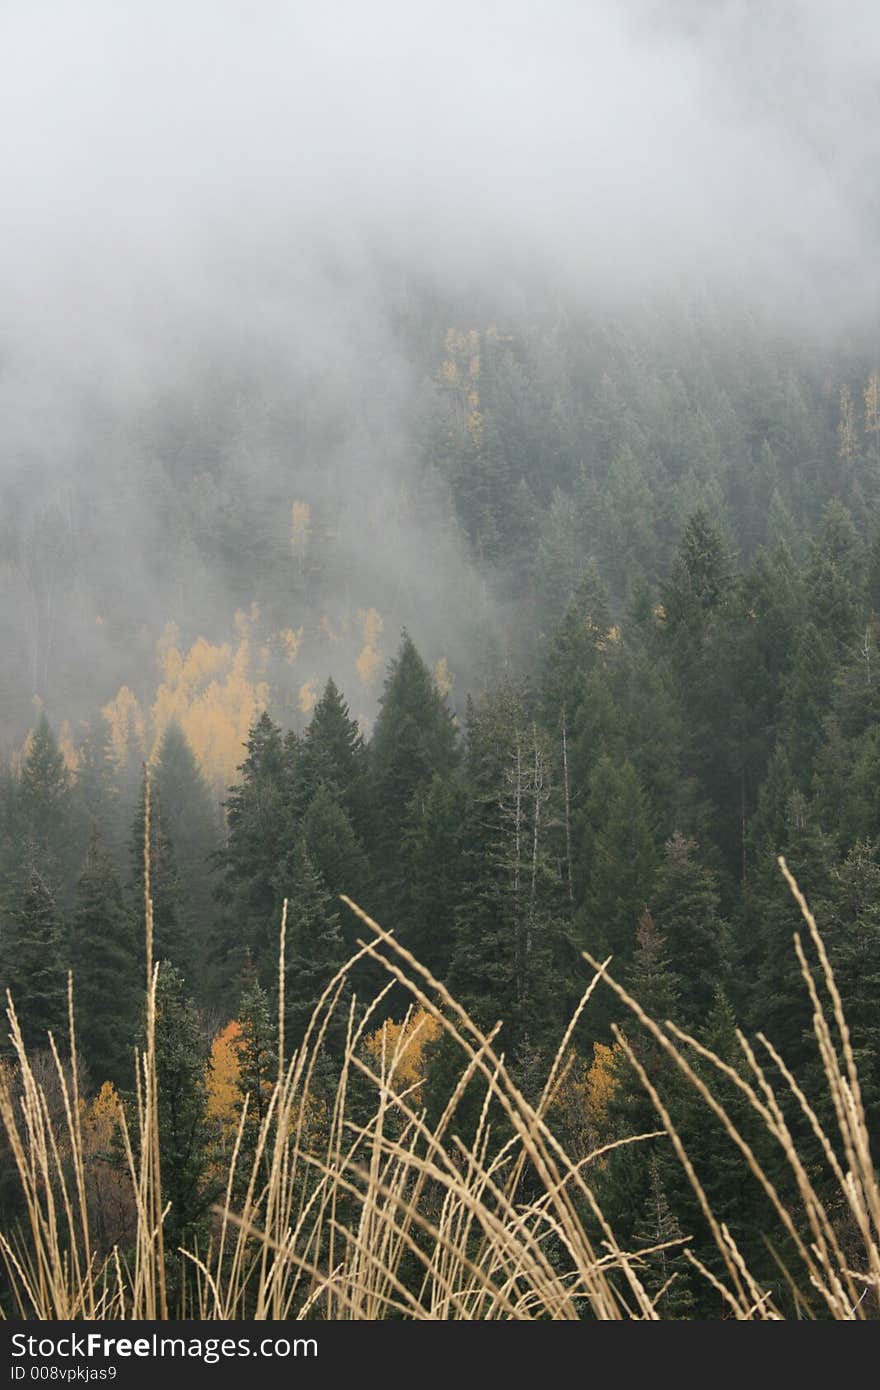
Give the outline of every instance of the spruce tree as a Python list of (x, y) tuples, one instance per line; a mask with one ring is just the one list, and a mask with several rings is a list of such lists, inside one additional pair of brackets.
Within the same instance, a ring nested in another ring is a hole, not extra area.
[(704, 1021), (711, 1007), (717, 990), (723, 986), (730, 965), (731, 949), (728, 929), (720, 915), (720, 901), (715, 874), (698, 862), (696, 842), (676, 833), (666, 844), (651, 901), (654, 922), (665, 939), (681, 980), (680, 1022), (690, 1030)]
[(153, 777), (154, 800), (160, 812), (164, 833), (171, 845), (184, 893), (187, 931), (191, 936), (190, 957), (201, 973), (205, 961), (214, 913), (214, 872), (212, 860), (219, 841), (219, 819), (209, 787), (199, 768), (191, 748), (179, 724), (173, 719), (166, 728), (157, 752)]
[[(346, 959), (346, 951), (337, 912), (321, 878), (311, 861), (301, 840), (279, 879), (279, 891), (288, 900), (285, 999), (285, 1038), (290, 1052), (300, 1045), (323, 992)], [(346, 988), (328, 1027), (325, 1044), (330, 1053), (338, 1057), (343, 1046), (347, 1021)]]
[(549, 741), (527, 718), (516, 690), (503, 688), (497, 694), (470, 705), (468, 723), (468, 765), (471, 787), (463, 834), (462, 883), (450, 973), (451, 986), (483, 1026), (504, 1019), (506, 1047), (515, 1052), (527, 1036), (533, 1046), (545, 1046), (555, 1034), (555, 1010), (571, 997), (573, 950), (566, 936), (563, 883), (560, 871), (559, 798)]
[(76, 850), (71, 777), (46, 715), (43, 711), (30, 737), (22, 765), (17, 798), (19, 829), (19, 843), (31, 843), (39, 853), (43, 868), (59, 885), (62, 904), (69, 899), (75, 875)]
[[(642, 1214), (651, 1197), (651, 1163), (656, 1163), (660, 1182), (670, 1200), (680, 1194), (681, 1173), (666, 1136), (622, 1146), (611, 1153), (601, 1182), (600, 1203), (618, 1239), (631, 1245)], [(648, 911), (644, 909), (635, 936), (635, 948), (630, 962), (622, 972), (622, 984), (650, 1018), (660, 1022), (678, 1016), (680, 1001), (680, 982), (668, 958), (666, 943)], [(662, 1129), (662, 1123), (645, 1088), (623, 1052), (615, 1048), (614, 1079), (608, 1106), (608, 1122), (614, 1138), (624, 1139)], [(636, 1059), (668, 1109), (674, 1105), (682, 1087), (677, 1068), (655, 1038), (628, 1013), (619, 1022)]]
[(400, 932), (401, 940), (423, 965), (441, 980), (446, 979), (455, 943), (454, 926), (462, 895), (464, 870), (463, 859), (466, 816), (466, 795), (463, 785), (455, 779), (435, 776), (425, 796), (419, 795), (410, 804), (403, 837), (403, 854), (408, 890), (407, 912)]
[[(322, 880), (328, 893), (334, 898), (344, 893), (369, 913), (375, 906), (373, 899), (375, 894), (374, 877), (365, 851), (352, 826), (350, 819), (333, 786), (322, 783), (317, 789), (301, 822), (301, 836), (312, 864)], [(345, 936), (348, 947), (355, 951), (356, 921), (348, 914), (352, 934)]]
[(209, 1129), (205, 1072), (209, 1049), (198, 1010), (186, 993), (182, 974), (168, 961), (160, 961), (156, 989), (155, 1048), (157, 1083), (157, 1109), (162, 1193), (170, 1208), (164, 1224), (167, 1278), (171, 1299), (175, 1303), (184, 1282), (189, 1282), (189, 1265), (178, 1253), (179, 1246), (204, 1252), (209, 1234), (210, 1207), (218, 1191), (209, 1174)]
[(619, 768), (603, 757), (592, 776), (585, 811), (586, 826), (581, 853), (589, 871), (586, 895), (576, 918), (579, 937), (594, 955), (612, 951), (619, 963), (630, 960), (634, 948), (636, 928), (643, 909), (651, 899), (658, 858), (655, 840), (656, 820), (647, 797), (632, 766), (627, 761)]
[(41, 855), (33, 843), (25, 845), (23, 866), (19, 874), (16, 890), (4, 915), (2, 941), (4, 986), (11, 991), (25, 1044), (30, 1049), (48, 1047), (47, 1034), (51, 1029), (60, 1047), (67, 1027), (66, 950), (62, 920), (52, 888), (38, 864)]
[[(664, 1184), (661, 1164), (655, 1150), (647, 1159), (649, 1179), (648, 1189), (634, 1231), (634, 1243), (638, 1248), (651, 1251), (644, 1259), (644, 1264), (637, 1272), (643, 1286), (654, 1302), (661, 1319), (685, 1319), (693, 1316), (695, 1303), (692, 1287), (692, 1268), (684, 1252), (686, 1245), (680, 1223), (670, 1208)], [(655, 1246), (666, 1247), (656, 1251)]]
[(94, 828), (101, 843), (111, 855), (118, 873), (124, 872), (128, 862), (126, 838), (127, 827), (124, 823), (119, 784), (119, 772), (107, 721), (100, 715), (86, 730), (79, 747), (74, 790), (74, 800), (77, 816), (81, 823)]
[(142, 984), (142, 959), (133, 917), (111, 859), (93, 830), (78, 886), (72, 924), (72, 939), (78, 1043), (95, 1086), (109, 1079), (119, 1088), (131, 1086), (136, 1009)]
[[(247, 1096), (247, 1112), (241, 1142), (237, 1171), (239, 1187), (246, 1188), (250, 1178), (262, 1128), (264, 1124), (278, 1068), (278, 1033), (268, 994), (260, 985), (249, 956), (243, 972), (237, 1018), (241, 1029), (236, 1045), (239, 1066), (238, 1085), (242, 1104)], [(267, 1142), (263, 1155), (271, 1155), (271, 1143)]]
[(297, 796), (301, 810), (305, 810), (321, 785), (331, 788), (347, 815), (357, 835), (362, 838), (368, 831), (367, 776), (367, 751), (357, 721), (351, 718), (348, 706), (331, 677), (327, 682), (303, 737), (298, 765)]
[(441, 693), (408, 634), (404, 633), (399, 651), (389, 667), (370, 749), (370, 766), (373, 785), (374, 813), (373, 845), (383, 887), (385, 927), (397, 924), (404, 884), (400, 859), (401, 841), (409, 803), (419, 791), (426, 791), (434, 774), (447, 775), (457, 762), (456, 735), (452, 716)]
[(258, 972), (268, 971), (275, 954), (281, 902), (276, 883), (278, 872), (294, 838), (294, 822), (290, 808), (290, 773), (291, 749), (285, 742), (279, 728), (265, 711), (250, 730), (245, 761), (239, 766), (240, 780), (229, 792), (226, 803), (228, 840), (217, 856), (221, 876), (216, 892), (224, 910), (215, 934), (209, 967), (212, 997), (219, 1001), (233, 986), (243, 967), (245, 948), (252, 952)]
[(584, 694), (584, 681), (597, 664), (611, 628), (611, 620), (607, 593), (593, 562), (585, 571), (550, 642), (544, 673), (542, 712), (545, 724), (552, 729), (558, 727), (564, 711), (570, 726), (574, 725)]

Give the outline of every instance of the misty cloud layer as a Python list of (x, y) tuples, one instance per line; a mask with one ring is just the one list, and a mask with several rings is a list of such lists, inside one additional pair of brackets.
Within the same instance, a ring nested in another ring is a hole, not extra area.
[[(412, 410), (423, 382), (400, 324), (415, 291), (463, 307), (475, 296), (489, 315), (525, 312), (547, 292), (584, 307), (689, 292), (743, 300), (799, 328), (867, 321), (877, 305), (880, 24), (874, 5), (718, 3), (415, 3), (122, 5), (7, 4), (0, 92), (4, 142), (4, 213), (0, 235), (0, 474), (5, 598), (0, 619), (11, 666), (0, 686), (12, 726), (21, 724), (23, 688), (59, 703), (106, 699), (132, 664), (143, 669), (163, 624), (172, 619), (221, 639), (235, 608), (249, 601), (200, 545), (175, 544), (157, 593), (154, 558), (168, 532), (150, 470), (157, 458), (173, 480), (175, 449), (205, 489), (218, 456), (283, 540), (293, 499), (306, 499), (345, 561), (331, 604), (382, 611), (391, 646), (402, 623), (459, 671), (476, 668), (481, 626), (494, 601), (445, 512), (418, 495)], [(118, 608), (115, 622), (97, 612), (102, 585)], [(74, 584), (68, 551), (89, 555)], [(212, 500), (212, 517), (237, 504), (235, 496)]]

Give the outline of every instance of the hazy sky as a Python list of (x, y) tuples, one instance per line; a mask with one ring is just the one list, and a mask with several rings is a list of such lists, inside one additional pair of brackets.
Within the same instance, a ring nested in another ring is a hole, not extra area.
[(0, 102), (5, 140), (1, 284), (18, 323), (80, 334), (84, 328), (57, 318), (88, 305), (91, 338), (106, 323), (115, 354), (120, 328), (146, 339), (145, 300), (158, 317), (182, 315), (207, 298), (216, 314), (244, 301), (251, 312), (272, 312), (259, 298), (268, 285), (297, 293), (306, 250), (357, 258), (365, 248), (445, 271), (477, 275), (509, 256), (547, 259), (588, 280), (651, 283), (660, 275), (711, 272), (738, 283), (764, 272), (807, 288), (820, 272), (844, 277), (874, 249), (878, 227), (880, 12), (872, 2), (741, 0), (474, 3), (372, 0), (347, 3), (74, 3), (5, 0)]
[[(471, 285), (514, 299), (521, 284), (546, 277), (578, 300), (706, 285), (815, 326), (871, 314), (878, 305), (880, 10), (872, 0), (573, 0), (274, 2), (215, 0), (3, 0), (0, 10), (0, 127), (3, 133), (3, 213), (0, 228), (0, 484), (35, 466), (75, 487), (91, 475), (124, 489), (132, 419), (164, 390), (177, 390), (212, 357), (265, 354), (327, 402), (363, 403), (358, 431), (336, 448), (335, 477), (362, 497), (367, 472), (379, 497), (393, 493), (407, 452), (406, 405), (415, 384), (389, 324), (378, 267), (397, 266), (465, 295)], [(424, 538), (401, 533), (386, 546), (387, 564), (420, 580)], [(99, 447), (84, 417), (97, 410), (111, 420), (112, 447)], [(270, 473), (280, 465), (254, 448), (243, 452), (243, 468)], [(433, 540), (437, 573), (459, 560)], [(123, 538), (129, 564), (138, 568), (134, 533)]]

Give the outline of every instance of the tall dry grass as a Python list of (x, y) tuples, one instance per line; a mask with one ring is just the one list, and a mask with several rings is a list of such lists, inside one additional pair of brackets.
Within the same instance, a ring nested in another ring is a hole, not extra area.
[[(564, 1074), (572, 1033), (595, 988), (612, 988), (714, 1113), (768, 1199), (794, 1258), (783, 1272), (789, 1312), (847, 1320), (876, 1316), (880, 1271), (880, 1200), (847, 1024), (818, 928), (784, 862), (780, 862), (807, 926), (795, 941), (835, 1119), (831, 1134), (771, 1043), (759, 1033), (755, 1046), (739, 1033), (744, 1066), (738, 1071), (671, 1023), (651, 1020), (608, 973), (608, 964), (584, 957), (592, 972), (537, 1102), (530, 1103), (515, 1082), (498, 1046), (498, 1027), (484, 1034), (446, 989), (393, 938), (346, 898), (365, 928), (361, 952), (328, 986), (301, 1045), (281, 1066), (248, 1173), (238, 1174), (246, 1111), (235, 1138), (225, 1191), (208, 1248), (177, 1252), (191, 1273), (183, 1306), (168, 1307), (154, 1037), (157, 975), (151, 953), (151, 906), (147, 887), (147, 1024), (132, 1120), (122, 1117), (122, 1142), (137, 1222), (132, 1249), (98, 1257), (90, 1227), (77, 1075), (73, 996), (69, 995), (71, 1066), (51, 1043), (63, 1104), (63, 1123), (53, 1123), (45, 1091), (34, 1075), (11, 999), (8, 1014), (19, 1075), (17, 1103), (8, 1078), (0, 1087), (0, 1109), (25, 1202), (25, 1231), (0, 1237), (16, 1311), (26, 1318), (158, 1318), (497, 1319), (660, 1318), (664, 1289), (649, 1295), (642, 1275), (651, 1250), (622, 1248), (596, 1200), (593, 1177), (601, 1150), (574, 1162), (554, 1134), (547, 1116)], [(336, 1094), (328, 1105), (315, 1094), (323, 1037), (346, 994), (346, 975), (362, 956), (371, 957), (429, 1018), (434, 1018), (460, 1054), (460, 1077), (438, 1122), (428, 1125), (418, 1086), (401, 1079), (405, 1029), (390, 1034), (377, 1055), (362, 1046), (384, 995), (364, 1011), (348, 1005), (346, 1051)], [(709, 1281), (728, 1316), (739, 1319), (779, 1319), (784, 1313), (711, 1208), (684, 1142), (624, 1032), (616, 1038), (646, 1088), (699, 1202), (719, 1256), (714, 1272), (682, 1245), (696, 1275)], [(760, 1160), (705, 1079), (709, 1067), (744, 1097), (786, 1163), (798, 1200), (786, 1204)], [(800, 1156), (785, 1116), (793, 1103), (809, 1126), (835, 1183), (835, 1217), (817, 1191), (815, 1171)], [(474, 1138), (466, 1144), (456, 1132), (456, 1112), (466, 1089), (477, 1085), (485, 1098)], [(858, 1237), (843, 1250), (839, 1234), (841, 1205)], [(490, 1113), (501, 1111), (507, 1139), (492, 1143)], [(282, 1015), (286, 918), (280, 937)]]

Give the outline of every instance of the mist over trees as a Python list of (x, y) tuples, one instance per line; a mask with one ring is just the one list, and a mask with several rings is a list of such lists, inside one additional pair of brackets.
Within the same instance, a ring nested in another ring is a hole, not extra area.
[[(4, 24), (23, 63), (1, 83), (3, 111), (19, 130), (0, 245), (0, 577), (0, 985), (11, 990), (29, 1049), (68, 1048), (68, 970), (72, 972), (83, 1088), (96, 1126), (135, 1104), (134, 1048), (143, 1042), (145, 843), (150, 876), (164, 1166), (174, 1207), (167, 1242), (204, 1241), (247, 1095), (241, 1152), (256, 1155), (272, 1086), (365, 930), (339, 897), (354, 899), (490, 1030), (501, 1019), (504, 1055), (521, 1093), (536, 1104), (587, 974), (582, 952), (604, 960), (650, 1015), (671, 1020), (728, 1063), (729, 1111), (761, 1147), (733, 1077), (744, 1064), (736, 1029), (762, 1030), (797, 1077), (816, 1079), (821, 1065), (792, 939), (800, 917), (776, 864), (783, 853), (818, 917), (849, 1018), (871, 1139), (880, 1143), (880, 366), (877, 331), (878, 22), (868, 5), (785, 7), (787, 20), (734, 4), (488, 5), (475, 14), (456, 5), (278, 6), (257, 25), (203, 4), (131, 15), (99, 0), (44, 24), (29, 5), (12, 5)], [(650, 1035), (636, 1035), (615, 995), (600, 988), (576, 1024), (548, 1121), (581, 1156), (658, 1124), (636, 1070), (650, 1077), (683, 1133), (712, 1206), (783, 1303), (786, 1250), (765, 1248), (769, 1206)], [(668, 1317), (716, 1316), (717, 1300), (674, 1244), (686, 1231), (710, 1272), (719, 1269), (702, 1212), (665, 1135), (613, 1151), (593, 1177), (620, 1244), (664, 1246), (647, 1273)], [(386, 977), (365, 958), (345, 977), (335, 1018), (317, 1047), (315, 1133), (324, 1133), (349, 1034)], [(412, 1065), (420, 1105), (436, 1120), (456, 1083), (448, 1041), (430, 1033)], [(382, 1023), (403, 1029), (401, 994), (392, 988), (370, 1016), (367, 1053)], [(75, 56), (83, 74), (62, 112), (47, 96)], [(126, 1246), (129, 1218), (101, 1207), (102, 1242)], [(785, 1121), (810, 1154), (816, 1136), (793, 1104)], [(480, 1108), (465, 1088), (457, 1120), (473, 1135)], [(1, 1187), (0, 1226), (21, 1217), (19, 1196)], [(279, 995), (279, 926), (285, 913), (286, 958)], [(4, 1029), (0, 1066), (13, 1075)]]

